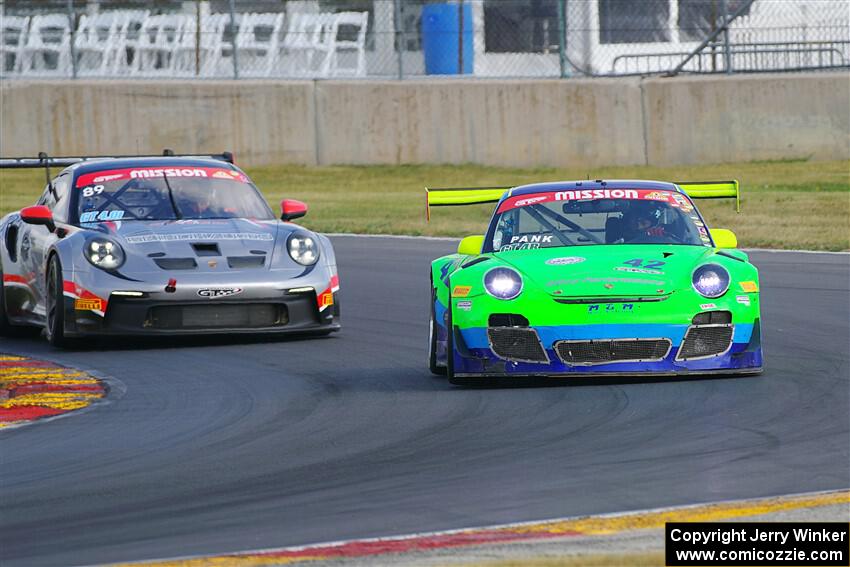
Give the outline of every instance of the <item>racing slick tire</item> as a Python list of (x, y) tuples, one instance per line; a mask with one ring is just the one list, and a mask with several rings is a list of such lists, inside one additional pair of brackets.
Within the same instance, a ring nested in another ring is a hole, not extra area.
[(5, 299), (5, 292), (3, 284), (3, 274), (2, 267), (0, 267), (0, 336), (7, 336), (11, 333), (12, 327), (7, 317)]
[(435, 314), (436, 291), (433, 285), (433, 278), (431, 278), (431, 299), (429, 325), (429, 369), (433, 374), (443, 376), (447, 375), (447, 367), (438, 365), (436, 359), (436, 345), (437, 339)]
[(65, 315), (62, 268), (58, 256), (54, 255), (50, 259), (48, 267), (46, 286), (45, 335), (48, 341), (52, 346), (60, 348), (71, 346), (71, 342), (64, 334)]

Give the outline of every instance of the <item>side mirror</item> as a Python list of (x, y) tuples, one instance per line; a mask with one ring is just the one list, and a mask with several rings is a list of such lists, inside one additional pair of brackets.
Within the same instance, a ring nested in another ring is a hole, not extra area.
[(710, 233), (716, 247), (722, 249), (726, 248), (729, 249), (737, 248), (737, 239), (735, 235), (731, 230), (723, 229), (711, 229)]
[(308, 208), (306, 204), (297, 200), (285, 199), (281, 201), (281, 220), (288, 221), (302, 217), (306, 215)]
[(38, 225), (44, 225), (52, 232), (54, 232), (56, 228), (51, 212), (48, 207), (41, 205), (37, 205), (24, 208), (20, 212), (21, 219), (27, 224)]
[(462, 239), (459, 244), (457, 250), (458, 254), (467, 255), (477, 255), (481, 254), (484, 242), (484, 236), (477, 235), (475, 236), (469, 236)]

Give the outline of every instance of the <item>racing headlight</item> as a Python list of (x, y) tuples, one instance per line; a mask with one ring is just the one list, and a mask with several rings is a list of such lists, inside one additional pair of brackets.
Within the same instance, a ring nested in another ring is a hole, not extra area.
[(111, 270), (116, 269), (124, 263), (125, 257), (124, 251), (119, 244), (110, 240), (103, 238), (96, 237), (89, 239), (86, 243), (84, 253), (87, 260), (94, 266), (107, 270)]
[(516, 298), (521, 293), (523, 286), (523, 282), (519, 273), (514, 270), (509, 268), (500, 267), (489, 270), (484, 277), (484, 284), (485, 288), (490, 295), (499, 299), (508, 300)]
[(315, 237), (304, 234), (293, 234), (288, 238), (287, 246), (290, 257), (297, 263), (305, 266), (309, 266), (315, 264), (319, 257), (319, 248)]
[(702, 295), (708, 298), (716, 298), (725, 294), (729, 287), (730, 283), (730, 277), (728, 271), (718, 264), (706, 264), (696, 269), (693, 274), (692, 279), (692, 284), (695, 290)]

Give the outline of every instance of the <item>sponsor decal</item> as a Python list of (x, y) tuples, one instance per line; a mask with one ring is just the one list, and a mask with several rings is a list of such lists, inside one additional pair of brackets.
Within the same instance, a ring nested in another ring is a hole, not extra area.
[(609, 303), (607, 304), (594, 304), (588, 305), (588, 313), (604, 312), (611, 313), (634, 313), (634, 304), (630, 303)]
[(175, 168), (155, 169), (157, 168), (146, 168), (130, 170), (129, 175), (130, 178), (138, 178), (173, 177), (208, 177), (207, 173), (204, 169), (188, 168), (179, 169)]
[(531, 235), (513, 236), (511, 239), (511, 244), (518, 243), (551, 243), (554, 235), (541, 235)]
[(747, 295), (740, 295), (736, 297), (737, 302), (744, 305), (748, 307), (751, 305), (751, 301), (749, 296)]
[(197, 295), (205, 298), (212, 299), (231, 296), (239, 294), (243, 292), (243, 288), (205, 288), (197, 290)]
[(524, 250), (531, 249), (540, 249), (540, 243), (525, 243), (507, 244), (500, 247), (498, 251)]
[(652, 260), (644, 260), (640, 258), (630, 259), (622, 263), (637, 268), (643, 267), (649, 269), (656, 269), (666, 264), (662, 261)]
[(705, 226), (704, 223), (697, 218), (694, 222), (693, 224), (698, 227), (703, 227)]
[(102, 300), (98, 299), (79, 298), (74, 300), (74, 306), (75, 310), (99, 311), (103, 311), (103, 304)]
[(646, 269), (642, 268), (624, 267), (615, 267), (614, 270), (619, 271), (632, 273), (636, 273), (656, 275), (663, 275), (664, 272), (656, 270)]
[[(104, 316), (107, 306), (107, 300), (99, 297), (70, 280), (63, 280), (63, 295), (75, 300), (75, 309), (82, 310), (89, 310), (100, 316)], [(81, 307), (77, 307), (79, 300), (87, 300), (92, 303), (79, 303)], [(81, 306), (87, 305), (86, 308)]]
[(743, 281), (739, 283), (742, 291), (747, 292), (758, 292), (758, 287), (755, 281)]
[(467, 297), (471, 291), (472, 286), (466, 286), (456, 285), (452, 291), (452, 297)]
[(319, 311), (321, 311), (333, 305), (333, 294), (331, 290), (327, 290), (316, 297), (317, 299)]
[(126, 211), (120, 210), (113, 210), (111, 211), (95, 211), (85, 212), (80, 215), (80, 222), (83, 223), (117, 221), (123, 219), (124, 213)]
[(473, 302), (469, 300), (466, 300), (462, 301), (458, 301), (456, 304), (457, 308), (464, 311), (470, 311), (472, 307), (473, 303)]
[(339, 280), (338, 275), (332, 275), (329, 285), (323, 292), (317, 294), (317, 299), (318, 309), (320, 312), (334, 304), (333, 293), (339, 290)]
[(555, 201), (568, 200), (608, 199), (637, 199), (639, 195), (637, 190), (629, 190), (615, 189), (611, 190), (607, 189), (588, 189), (586, 190), (560, 191), (555, 193)]
[(101, 183), (113, 180), (122, 178), (124, 174), (117, 173), (119, 174), (114, 174), (98, 176), (91, 180), (94, 183)]
[(717, 308), (716, 304), (712, 303), (708, 303), (704, 304), (700, 304), (700, 307), (702, 310), (715, 309)]
[(546, 195), (541, 195), (539, 196), (533, 197), (519, 200), (514, 203), (514, 207), (520, 207), (542, 202), (544, 201), (548, 201), (549, 197)]
[(544, 263), (547, 265), (567, 265), (580, 263), (585, 261), (587, 259), (583, 257), (560, 257), (558, 258), (551, 258)]
[(77, 179), (76, 186), (82, 188), (94, 183), (101, 183), (125, 179), (140, 179), (168, 177), (172, 178), (184, 177), (228, 179), (248, 183), (248, 178), (239, 172), (224, 168), (208, 167), (158, 168), (149, 167), (147, 168), (128, 168), (97, 172), (82, 175)]
[(246, 240), (269, 241), (273, 240), (273, 236), (268, 233), (208, 233), (183, 233), (161, 234), (144, 234), (126, 237), (126, 242), (130, 243), (165, 242), (194, 240)]
[(671, 192), (670, 194), (673, 200), (672, 206), (677, 206), (686, 212), (694, 211), (694, 207), (686, 197), (680, 193), (676, 192)]
[(633, 199), (663, 201), (667, 202), (688, 212), (693, 210), (693, 206), (688, 202), (687, 198), (675, 192), (662, 190), (634, 189), (575, 189), (577, 190), (560, 191), (510, 197), (504, 200), (498, 207), (497, 212), (501, 213), (514, 208), (535, 204), (557, 201), (589, 200), (596, 199)]

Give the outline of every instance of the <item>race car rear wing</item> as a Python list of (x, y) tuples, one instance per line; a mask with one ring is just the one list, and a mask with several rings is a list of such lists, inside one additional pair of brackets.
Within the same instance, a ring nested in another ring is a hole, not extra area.
[(694, 199), (705, 199), (734, 198), (736, 202), (736, 212), (740, 212), (740, 197), (739, 184), (737, 180), (729, 181), (711, 181), (689, 182), (673, 182), (677, 185), (690, 197)]
[(81, 162), (106, 159), (115, 159), (149, 157), (178, 157), (201, 158), (210, 158), (230, 163), (234, 163), (233, 153), (225, 151), (220, 154), (175, 154), (171, 149), (164, 149), (161, 154), (143, 155), (109, 155), (87, 156), (72, 156), (52, 157), (44, 152), (39, 152), (38, 157), (0, 157), (0, 169), (6, 169), (60, 167), (66, 167)]
[(426, 220), (430, 221), (430, 207), (435, 206), (455, 206), (479, 204), (494, 203), (499, 201), (506, 191), (512, 188), (511, 186), (499, 186), (497, 187), (467, 187), (445, 188), (426, 188)]
[[(493, 203), (498, 202), (510, 186), (490, 187), (426, 188), (426, 219), (430, 221), (430, 206), (454, 206)], [(707, 199), (734, 198), (736, 202), (736, 211), (740, 213), (740, 195), (739, 184), (737, 180), (715, 181), (675, 182), (689, 197), (695, 199)]]

